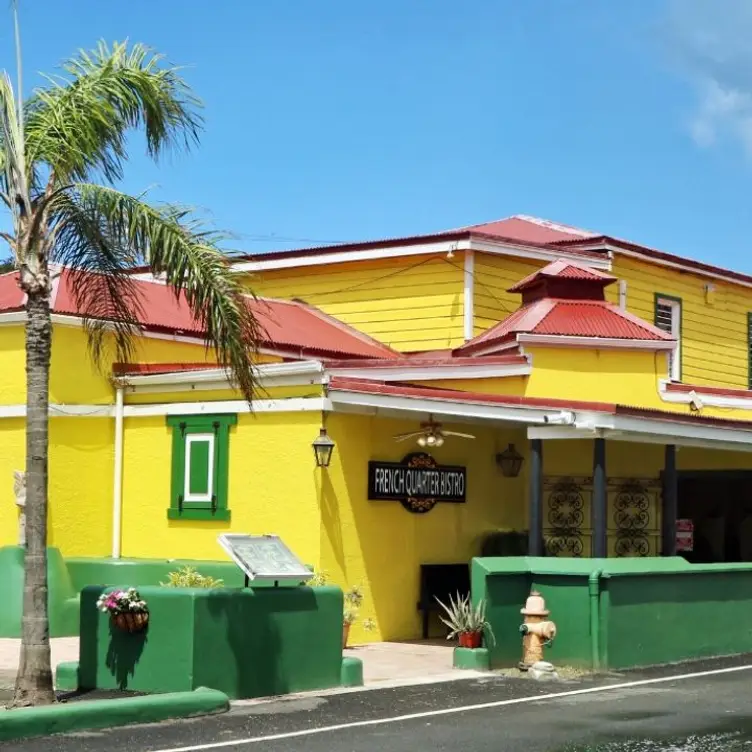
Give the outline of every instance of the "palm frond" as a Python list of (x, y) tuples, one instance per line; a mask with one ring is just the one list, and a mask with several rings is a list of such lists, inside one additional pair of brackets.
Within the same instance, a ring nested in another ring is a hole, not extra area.
[(149, 155), (156, 158), (169, 147), (190, 147), (197, 139), (202, 120), (197, 113), (200, 103), (191, 93), (176, 67), (166, 66), (162, 57), (139, 43), (129, 48), (126, 42), (115, 42), (112, 47), (101, 41), (95, 50), (82, 51), (62, 65), (63, 76), (48, 78), (49, 88), (36, 90), (25, 107), (26, 152), (30, 164), (46, 164), (61, 184), (76, 181), (86, 181), (98, 173), (111, 182), (121, 179), (127, 154), (126, 137), (128, 130), (144, 127)]
[[(128, 357), (134, 328), (139, 318), (137, 286), (127, 272), (135, 266), (144, 263), (150, 265), (155, 275), (163, 275), (178, 299), (184, 298), (203, 333), (208, 346), (214, 349), (218, 361), (249, 401), (256, 387), (252, 358), (260, 337), (260, 327), (249, 305), (249, 296), (218, 245), (221, 236), (203, 228), (188, 210), (173, 206), (156, 207), (109, 187), (80, 183), (54, 196), (50, 203), (55, 217), (55, 261), (71, 266), (80, 283), (74, 286), (74, 292), (91, 329), (96, 357), (98, 331), (104, 331), (105, 324), (96, 321), (110, 318), (115, 328), (118, 357)], [(98, 289), (91, 290), (85, 271), (99, 273)]]
[(21, 128), (17, 116), (16, 99), (9, 76), (4, 72), (0, 77), (0, 161), (3, 173), (2, 198), (13, 214), (16, 236), (20, 228), (18, 220), (21, 213), (28, 214), (30, 207)]

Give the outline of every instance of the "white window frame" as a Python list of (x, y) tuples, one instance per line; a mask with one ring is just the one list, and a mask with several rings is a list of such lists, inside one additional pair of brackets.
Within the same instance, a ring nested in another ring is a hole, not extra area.
[[(184, 494), (183, 495), (183, 503), (206, 503), (212, 501), (214, 489), (215, 440), (215, 434), (207, 432), (205, 433), (190, 433), (186, 435), (185, 440)], [(207, 492), (204, 494), (190, 494), (190, 487), (191, 455), (191, 444), (205, 441), (209, 445), (208, 464), (208, 473)]]
[(669, 334), (676, 339), (676, 345), (674, 351), (669, 354), (669, 377), (672, 381), (681, 382), (681, 314), (682, 306), (681, 301), (671, 298), (661, 296), (659, 293), (656, 297), (656, 310), (660, 305), (671, 310), (671, 330)]

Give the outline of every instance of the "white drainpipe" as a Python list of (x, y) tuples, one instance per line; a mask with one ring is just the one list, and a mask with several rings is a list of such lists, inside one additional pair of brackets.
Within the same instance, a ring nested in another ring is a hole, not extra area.
[(121, 555), (122, 494), (123, 441), (124, 403), (124, 390), (122, 386), (117, 386), (116, 391), (115, 414), (114, 472), (113, 485), (113, 507), (112, 516), (113, 520), (112, 547), (112, 558), (119, 559)]

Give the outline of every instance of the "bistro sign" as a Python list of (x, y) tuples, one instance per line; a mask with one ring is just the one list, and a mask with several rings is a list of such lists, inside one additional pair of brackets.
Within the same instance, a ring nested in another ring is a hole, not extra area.
[(368, 499), (373, 500), (400, 501), (410, 512), (428, 512), (437, 502), (462, 503), (466, 502), (466, 468), (461, 466), (439, 466), (428, 453), (417, 452), (409, 454), (399, 463), (376, 461), (369, 462), (368, 475)]

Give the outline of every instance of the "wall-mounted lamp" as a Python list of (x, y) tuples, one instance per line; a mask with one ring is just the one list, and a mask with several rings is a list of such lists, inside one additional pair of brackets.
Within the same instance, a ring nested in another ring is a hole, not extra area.
[(335, 443), (328, 435), (325, 428), (321, 428), (319, 436), (311, 443), (314, 451), (317, 467), (327, 467), (329, 466)]
[(524, 460), (523, 456), (518, 453), (513, 444), (509, 444), (506, 450), (496, 455), (496, 462), (501, 470), (504, 477), (517, 477), (521, 470)]

